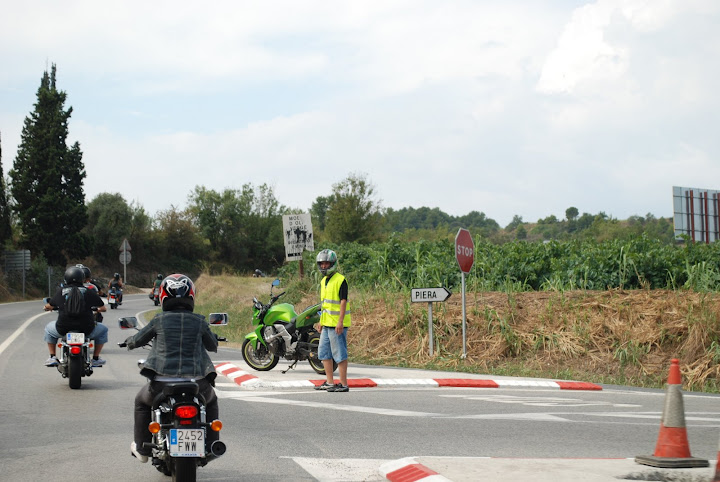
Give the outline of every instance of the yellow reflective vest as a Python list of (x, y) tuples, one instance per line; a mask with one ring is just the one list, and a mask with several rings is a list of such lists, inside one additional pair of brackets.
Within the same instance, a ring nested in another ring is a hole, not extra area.
[[(340, 311), (340, 288), (346, 277), (338, 273), (334, 273), (330, 278), (326, 285), (327, 276), (323, 278), (320, 283), (321, 287), (321, 312), (320, 324), (323, 326), (336, 327), (339, 321)], [(351, 326), (351, 314), (349, 301), (347, 301), (345, 314), (343, 320), (343, 326), (347, 327)]]

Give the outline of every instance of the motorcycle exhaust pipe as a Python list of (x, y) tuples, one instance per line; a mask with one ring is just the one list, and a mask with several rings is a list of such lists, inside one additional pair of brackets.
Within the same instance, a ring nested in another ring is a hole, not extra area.
[(206, 463), (219, 457), (223, 455), (226, 451), (227, 448), (223, 441), (216, 440), (211, 444), (210, 451), (206, 456)]

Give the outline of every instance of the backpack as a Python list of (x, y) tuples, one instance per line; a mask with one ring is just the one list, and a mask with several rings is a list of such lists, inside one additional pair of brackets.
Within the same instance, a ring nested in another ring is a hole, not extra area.
[(85, 304), (84, 295), (86, 288), (81, 288), (76, 286), (72, 286), (63, 290), (65, 301), (65, 312), (69, 315), (80, 315), (86, 311)]

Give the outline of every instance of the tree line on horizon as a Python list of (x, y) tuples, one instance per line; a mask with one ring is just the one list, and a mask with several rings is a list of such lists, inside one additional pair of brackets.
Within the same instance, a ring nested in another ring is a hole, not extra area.
[[(282, 215), (311, 212), (316, 249), (324, 243), (352, 243), (367, 244), (386, 241), (391, 235), (406, 241), (453, 239), (460, 226), (493, 243), (583, 239), (617, 239), (643, 234), (667, 243), (675, 243), (672, 219), (636, 216), (622, 222), (603, 214), (580, 213), (575, 207), (569, 207), (563, 220), (551, 216), (528, 224), (518, 215), (503, 229), (483, 212), (474, 211), (462, 216), (452, 216), (434, 207), (383, 209), (368, 175), (354, 173), (333, 185), (330, 194), (316, 198), (308, 211), (279, 204), (271, 186), (246, 183), (237, 189), (213, 190), (198, 185), (188, 196), (188, 206), (182, 210), (174, 206), (151, 217), (138, 203), (128, 203), (120, 193), (104, 192), (87, 201), (84, 193), (85, 167), (79, 142), (67, 146), (68, 126), (73, 108), (65, 108), (67, 94), (56, 86), (56, 65), (42, 75), (34, 108), (24, 122), (20, 143), (8, 180), (0, 179), (0, 240), (5, 250), (29, 249), (33, 260), (29, 281), (42, 287), (47, 281), (47, 268), (52, 267), (61, 276), (67, 264), (81, 261), (107, 275), (121, 268), (118, 257), (120, 243), (127, 238), (132, 248), (132, 262), (127, 266), (150, 282), (154, 272), (181, 271), (196, 275), (199, 271), (248, 273), (254, 270), (273, 271), (283, 266), (285, 255), (282, 232)], [(2, 150), (0, 144), (0, 173), (2, 168)]]

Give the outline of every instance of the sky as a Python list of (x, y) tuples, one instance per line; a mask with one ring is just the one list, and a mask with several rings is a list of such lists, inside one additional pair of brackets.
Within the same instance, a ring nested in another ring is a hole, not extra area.
[(672, 186), (720, 190), (720, 74), (720, 3), (716, 0), (363, 0), (287, 0), (190, 2), (185, 0), (161, 1), (30, 0), (4, 3), (0, 20), (0, 135), (4, 175), (13, 167), (25, 118), (33, 111), (41, 78), (55, 63), (57, 87), (67, 93), (65, 108), (73, 107), (67, 144), (80, 143), (87, 174), (84, 191), (88, 202), (102, 192), (119, 193), (152, 215), (171, 208), (185, 208), (196, 185), (217, 191), (268, 184), (282, 206), (308, 211), (317, 197), (331, 195), (334, 185), (354, 175), (365, 176), (375, 189), (374, 199), (382, 208), (431, 207), (457, 217), (478, 210), (504, 227), (517, 215), (529, 223), (553, 215), (563, 220), (567, 208), (624, 219), (634, 215), (672, 217)]

